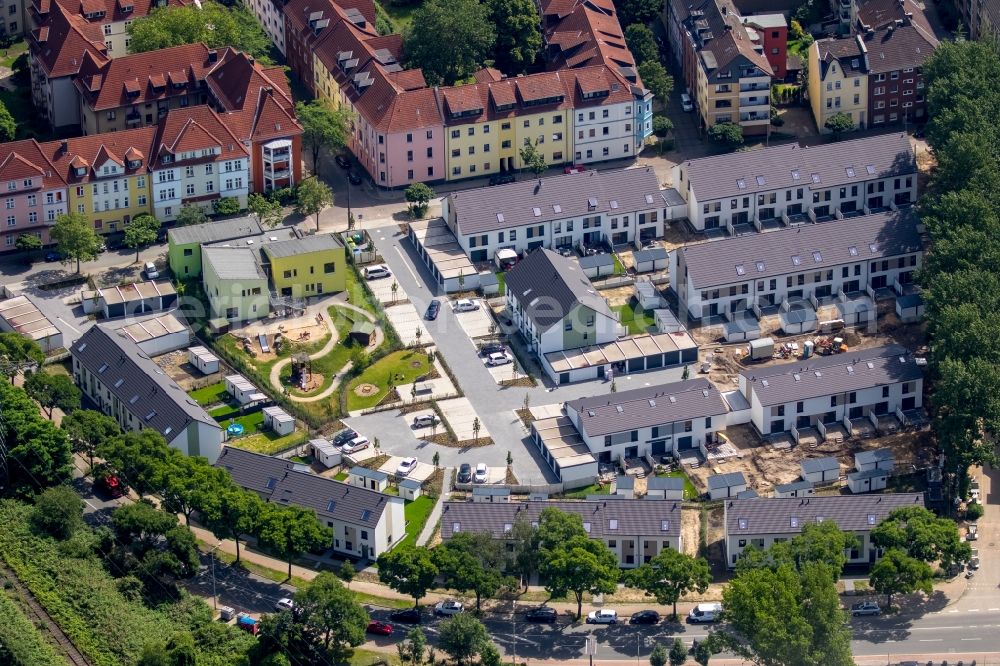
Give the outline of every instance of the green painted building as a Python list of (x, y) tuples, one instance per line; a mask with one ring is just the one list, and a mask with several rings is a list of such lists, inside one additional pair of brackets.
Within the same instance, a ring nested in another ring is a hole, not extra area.
[(201, 277), (202, 272), (202, 261), (201, 246), (262, 235), (262, 228), (252, 217), (242, 217), (196, 225), (178, 227), (168, 230), (168, 262), (175, 279), (179, 281), (185, 281)]

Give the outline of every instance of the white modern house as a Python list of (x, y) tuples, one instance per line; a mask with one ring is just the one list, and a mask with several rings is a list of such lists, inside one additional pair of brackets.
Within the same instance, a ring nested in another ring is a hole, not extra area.
[(725, 429), (728, 409), (718, 389), (706, 379), (699, 378), (675, 383), (635, 389), (573, 400), (565, 403), (565, 412), (594, 456), (602, 463), (616, 462), (624, 458), (638, 458), (648, 456), (672, 455), (685, 450), (700, 449), (714, 440), (716, 432)]
[(201, 455), (213, 463), (218, 458), (222, 447), (223, 433), (217, 422), (152, 361), (124, 331), (108, 330), (101, 326), (93, 326), (70, 346), (74, 379), (86, 396), (96, 404), (98, 409), (111, 417), (126, 431), (153, 430), (162, 435), (170, 446), (188, 455)]
[(681, 211), (684, 203), (675, 190), (661, 189), (658, 179), (650, 167), (608, 171), (587, 171), (539, 179), (525, 180), (497, 187), (483, 187), (451, 193), (442, 200), (442, 216), (464, 251), (474, 263), (490, 261), (499, 249), (511, 249), (520, 254), (536, 248), (568, 248), (606, 244), (616, 245), (662, 237), (665, 222)]
[(905, 424), (908, 413), (922, 409), (922, 369), (904, 347), (892, 345), (826, 356), (819, 356), (764, 368), (745, 369), (739, 376), (739, 389), (750, 405), (751, 424), (763, 436), (800, 431), (814, 427), (822, 438), (833, 429), (851, 435), (857, 430), (881, 430), (886, 419)]
[(877, 213), (831, 222), (688, 245), (671, 253), (670, 281), (678, 296), (681, 311), (694, 320), (719, 316), (734, 318), (747, 310), (759, 315), (769, 308), (781, 309), (787, 302), (798, 302), (812, 308), (824, 303), (836, 303), (838, 316), (848, 325), (864, 324), (875, 317), (874, 291), (894, 287), (898, 293), (913, 283), (915, 273), (922, 264), (922, 246), (916, 213), (911, 209)]
[(870, 532), (895, 509), (913, 506), (924, 506), (923, 493), (823, 496), (787, 498), (763, 498), (727, 500), (724, 504), (726, 561), (729, 568), (734, 568), (745, 549), (751, 546), (760, 549), (767, 549), (775, 543), (798, 536), (806, 525), (832, 519), (842, 531), (850, 532), (858, 538), (858, 546), (846, 553), (848, 564), (873, 564), (879, 556), (878, 549), (871, 543)]
[(864, 213), (907, 205), (917, 199), (917, 174), (915, 158), (909, 138), (905, 133), (891, 133), (808, 148), (794, 143), (757, 150), (706, 157), (682, 162), (673, 168), (673, 184), (686, 203), (685, 216), (696, 231), (726, 230), (730, 235), (802, 222), (839, 218), (852, 213)]

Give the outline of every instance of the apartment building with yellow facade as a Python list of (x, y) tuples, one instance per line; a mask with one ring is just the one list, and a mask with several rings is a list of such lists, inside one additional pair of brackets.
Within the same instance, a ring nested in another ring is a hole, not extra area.
[(868, 80), (869, 68), (868, 53), (863, 39), (859, 35), (849, 38), (835, 38), (816, 40), (809, 49), (808, 86), (811, 110), (820, 132), (827, 133), (831, 131), (824, 126), (831, 117), (838, 113), (848, 114), (856, 127), (863, 128), (869, 124), (868, 111)]

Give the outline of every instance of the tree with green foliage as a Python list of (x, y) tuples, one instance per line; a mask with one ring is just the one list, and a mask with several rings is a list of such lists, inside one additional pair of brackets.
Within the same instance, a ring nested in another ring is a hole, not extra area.
[(319, 100), (314, 100), (307, 103), (299, 101), (296, 105), (296, 115), (303, 128), (303, 146), (311, 152), (313, 171), (317, 178), (320, 174), (320, 161), (324, 150), (332, 155), (343, 149), (349, 139), (353, 117), (346, 105), (334, 106)]
[(320, 213), (326, 208), (333, 205), (334, 197), (330, 188), (322, 181), (314, 177), (302, 181), (297, 188), (297, 198), (296, 211), (305, 217), (315, 215), (316, 232), (320, 229)]
[(281, 204), (266, 197), (258, 193), (251, 193), (248, 198), (247, 210), (256, 221), (264, 228), (272, 228), (282, 221), (283, 214)]
[(137, 492), (141, 497), (159, 490), (158, 482), (163, 478), (163, 470), (170, 458), (170, 449), (164, 437), (154, 430), (145, 429), (125, 432), (104, 442), (97, 447), (97, 456), (105, 460), (110, 469), (128, 486)]
[(450, 617), (442, 622), (439, 629), (438, 642), (438, 647), (446, 653), (459, 664), (472, 664), (475, 657), (481, 653), (484, 646), (490, 644), (490, 637), (484, 625), (477, 619), (468, 613), (460, 613)]
[(633, 56), (638, 64), (646, 62), (659, 62), (659, 50), (652, 31), (649, 27), (644, 24), (636, 23), (627, 26), (624, 32), (626, 43)]
[(199, 500), (198, 512), (200, 521), (220, 540), (231, 539), (235, 542), (236, 563), (241, 561), (240, 538), (244, 535), (254, 534), (257, 530), (258, 522), (264, 509), (264, 502), (256, 493), (244, 490), (229, 483), (228, 486), (211, 493), (204, 494)]
[(204, 458), (186, 455), (173, 448), (168, 450), (166, 463), (160, 467), (158, 477), (155, 482), (163, 502), (164, 509), (173, 513), (179, 513), (184, 516), (186, 525), (190, 527), (190, 519), (192, 514), (204, 506), (212, 504), (214, 496), (223, 494), (236, 488), (228, 472), (224, 469), (211, 466)]
[(824, 127), (833, 133), (834, 140), (840, 139), (842, 135), (855, 129), (855, 125), (851, 115), (843, 112), (837, 112), (829, 117), (824, 124)]
[(236, 197), (225, 197), (213, 201), (213, 210), (217, 215), (226, 216), (232, 216), (237, 214), (240, 212), (241, 208), (239, 201)]
[(345, 560), (339, 569), (337, 575), (349, 588), (351, 583), (357, 575), (357, 571), (354, 565), (349, 561)]
[(12, 141), (16, 138), (17, 130), (17, 123), (5, 104), (0, 101), (0, 142), (8, 142)]
[(159, 509), (147, 500), (141, 500), (137, 502), (124, 504), (112, 512), (112, 527), (119, 542), (141, 555), (155, 548), (163, 536), (177, 525), (177, 517)]
[(288, 579), (292, 578), (292, 560), (304, 554), (328, 546), (333, 541), (333, 533), (331, 529), (320, 524), (314, 511), (296, 506), (282, 506), (266, 503), (259, 519), (256, 536), (261, 545), (286, 561), (288, 565)]
[(67, 482), (71, 479), (72, 465), (72, 455), (69, 441), (64, 432), (42, 417), (37, 406), (28, 396), (24, 389), (5, 382), (0, 382), (0, 403), (3, 407), (3, 416), (10, 490), (15, 494), (24, 496)]
[(432, 554), (427, 548), (410, 546), (401, 546), (378, 556), (377, 563), (379, 580), (397, 592), (412, 597), (416, 608), (421, 598), (432, 588), (439, 571)]
[(126, 30), (130, 40), (129, 53), (148, 52), (185, 44), (203, 43), (212, 48), (221, 48), (234, 45), (266, 66), (272, 64), (269, 55), (271, 46), (270, 41), (252, 14), (240, 3), (228, 7), (213, 0), (204, 0), (197, 5), (155, 7), (147, 16), (132, 21)]
[(651, 60), (639, 64), (637, 70), (645, 87), (649, 89), (655, 97), (665, 104), (667, 101), (674, 85), (673, 79), (662, 64), (655, 60)]
[(657, 19), (663, 10), (662, 4), (654, 0), (620, 0), (614, 5), (617, 12), (620, 25), (627, 26), (637, 23), (644, 24), (648, 24)]
[(666, 136), (673, 128), (673, 122), (667, 117), (662, 115), (658, 115), (653, 118), (652, 130), (655, 136), (662, 138)]
[(984, 514), (984, 508), (982, 504), (978, 503), (971, 503), (966, 506), (965, 515), (965, 520), (972, 522), (979, 520)]
[(731, 151), (743, 145), (744, 141), (742, 129), (739, 125), (731, 122), (725, 122), (723, 123), (718, 123), (709, 128), (707, 132), (708, 138), (713, 142), (723, 148)]
[(161, 225), (160, 221), (151, 215), (147, 214), (139, 214), (134, 217), (125, 229), (123, 244), (127, 247), (136, 249), (136, 257), (135, 261), (138, 262), (141, 248), (150, 245), (156, 241)]
[(887, 609), (891, 608), (892, 594), (905, 594), (919, 591), (929, 595), (933, 590), (933, 571), (927, 563), (908, 555), (903, 551), (897, 548), (889, 548), (883, 555), (872, 567), (870, 573), (870, 584), (877, 593), (886, 595), (886, 603)]
[(82, 261), (91, 261), (97, 258), (101, 242), (87, 218), (81, 213), (72, 212), (59, 215), (50, 230), (50, 238), (56, 243), (63, 264), (76, 261), (76, 272), (80, 274), (80, 265)]
[(543, 550), (540, 571), (546, 582), (545, 589), (554, 597), (561, 597), (572, 591), (577, 603), (577, 620), (582, 616), (582, 603), (584, 594), (610, 594), (615, 591), (621, 574), (617, 558), (604, 542), (591, 539), (587, 536), (577, 535), (551, 549)]
[(48, 413), (51, 420), (55, 407), (66, 413), (80, 408), (82, 397), (82, 393), (69, 376), (61, 374), (57, 375), (50, 374), (43, 371), (30, 372), (25, 375), (24, 387), (29, 396), (41, 405)]
[(860, 545), (856, 535), (840, 530), (835, 521), (825, 520), (818, 523), (811, 523), (804, 526), (799, 534), (787, 541), (776, 543), (766, 550), (748, 547), (737, 563), (736, 569), (738, 573), (744, 570), (763, 566), (773, 568), (787, 563), (799, 570), (806, 564), (822, 563), (828, 566), (838, 579), (847, 561), (846, 553)]
[(809, 564), (798, 571), (788, 563), (774, 568), (760, 568), (745, 570), (734, 578), (722, 595), (730, 631), (715, 632), (731, 651), (762, 666), (783, 666), (787, 664), (802, 666), (850, 666), (854, 663), (850, 650), (850, 632), (837, 593), (832, 572), (826, 564)]
[(199, 224), (203, 224), (209, 221), (207, 216), (204, 211), (200, 206), (187, 204), (181, 207), (176, 217), (176, 226), (185, 226)]
[(683, 596), (692, 592), (704, 593), (711, 582), (711, 572), (708, 562), (702, 558), (697, 558), (672, 549), (665, 549), (638, 567), (627, 572), (625, 576), (629, 585), (644, 591), (647, 596), (654, 597), (659, 605), (673, 605), (672, 617), (677, 617), (677, 602)]
[(537, 141), (527, 143), (520, 149), (519, 156), (522, 164), (522, 168), (527, 170), (536, 176), (541, 175), (548, 167), (545, 161), (544, 154), (537, 148)]
[(331, 663), (345, 662), (349, 656), (349, 648), (358, 646), (365, 642), (366, 629), (369, 621), (368, 614), (350, 591), (331, 573), (323, 572), (294, 594), (296, 620), (302, 624), (306, 634), (319, 644)]
[(436, 196), (434, 190), (422, 182), (415, 182), (408, 186), (403, 194), (408, 204), (407, 206), (410, 216), (415, 219), (422, 219), (426, 214), (428, 210), (430, 200)]
[(410, 662), (419, 666), (423, 663), (428, 643), (426, 636), (422, 630), (418, 627), (414, 627), (407, 631), (405, 640), (402, 644), (406, 655)]
[[(412, 13), (412, 21), (404, 36), (404, 52), (407, 67), (421, 68), (429, 85), (452, 85), (469, 77), (486, 62), (493, 49), (497, 38), (494, 25), (490, 20), (490, 9), (488, 5), (477, 0), (428, 0)], [(442, 39), (447, 39), (448, 48), (442, 48)]]
[(42, 249), (43, 244), (40, 238), (32, 233), (20, 233), (15, 242), (15, 247), (18, 251), (26, 253), (30, 252), (34, 252)]
[(507, 75), (523, 74), (534, 62), (542, 48), (541, 22), (536, 4), (531, 0), (489, 0), (490, 22), (496, 29), (496, 40), (493, 53), (495, 66)]
[(190, 632), (178, 632), (173, 635), (164, 643), (153, 641), (145, 645), (136, 666), (196, 666), (198, 651), (195, 644), (194, 638)]
[(40, 368), (45, 359), (45, 355), (38, 343), (15, 332), (0, 333), (0, 374), (6, 376), (12, 384), (17, 374)]
[(519, 514), (514, 520), (508, 542), (512, 545), (512, 551), (509, 555), (510, 559), (508, 570), (518, 574), (521, 578), (522, 583), (526, 590), (532, 575), (538, 570), (539, 562), (539, 536), (538, 531), (529, 521), (526, 516)]
[(664, 646), (660, 644), (656, 644), (651, 652), (649, 659), (650, 666), (666, 666), (669, 660), (669, 656), (668, 652)]
[(74, 453), (82, 453), (87, 456), (90, 470), (94, 468), (94, 458), (97, 448), (112, 438), (120, 434), (121, 430), (115, 420), (99, 411), (87, 409), (77, 409), (63, 417), (59, 427), (65, 431), (72, 445)]
[(254, 666), (261, 665), (277, 666), (328, 663), (328, 658), (321, 653), (320, 646), (307, 632), (297, 613), (286, 611), (266, 614), (261, 619), (257, 643), (253, 646), (248, 656), (248, 663)]
[(500, 572), (505, 558), (500, 544), (488, 533), (460, 532), (448, 541), (433, 550), (434, 561), (443, 577), (446, 586), (463, 593), (471, 592), (475, 595), (477, 612), (481, 610), (481, 602), (484, 597), (491, 598), (503, 587), (512, 585)]
[(909, 556), (928, 563), (937, 561), (946, 570), (953, 566), (963, 564), (971, 558), (971, 548), (968, 542), (961, 540), (955, 522), (948, 518), (940, 517), (922, 506), (914, 506), (895, 509), (872, 530), (870, 537), (873, 545), (886, 549), (897, 549)]
[(33, 527), (38, 531), (61, 540), (70, 538), (82, 524), (82, 515), (84, 507), (83, 501), (71, 487), (64, 485), (47, 488), (36, 498), (31, 517)]
[(680, 638), (675, 638), (671, 647), (669, 654), (669, 659), (671, 666), (683, 666), (687, 660), (688, 651), (683, 642)]

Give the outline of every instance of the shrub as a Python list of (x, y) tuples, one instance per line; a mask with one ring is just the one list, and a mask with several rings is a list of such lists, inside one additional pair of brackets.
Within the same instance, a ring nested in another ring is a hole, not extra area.
[(965, 514), (966, 520), (971, 521), (979, 520), (984, 514), (984, 508), (980, 503), (967, 504)]

